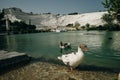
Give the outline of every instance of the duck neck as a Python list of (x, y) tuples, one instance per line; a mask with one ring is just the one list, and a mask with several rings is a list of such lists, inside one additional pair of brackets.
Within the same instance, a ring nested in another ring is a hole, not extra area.
[(83, 56), (83, 52), (81, 48), (79, 46), (78, 49), (78, 54), (82, 54)]
[(64, 43), (60, 42), (60, 46), (63, 46), (63, 44)]

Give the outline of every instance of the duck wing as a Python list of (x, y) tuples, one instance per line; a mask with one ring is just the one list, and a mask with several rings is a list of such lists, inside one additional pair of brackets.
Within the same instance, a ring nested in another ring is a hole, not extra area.
[(77, 55), (73, 52), (68, 54), (63, 55), (60, 57), (57, 58), (60, 60), (62, 60), (65, 65), (68, 65), (68, 61), (69, 63), (74, 62), (75, 59), (76, 61), (76, 57)]

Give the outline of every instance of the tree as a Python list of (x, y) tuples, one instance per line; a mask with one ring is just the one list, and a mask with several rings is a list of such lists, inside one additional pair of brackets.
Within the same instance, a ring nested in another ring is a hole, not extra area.
[(77, 15), (79, 13), (75, 12), (74, 13), (70, 13), (67, 15)]
[(31, 15), (33, 15), (33, 12), (30, 12)]
[(106, 0), (103, 2), (102, 3), (105, 9), (106, 7), (107, 9), (109, 14), (112, 15), (112, 18), (118, 20), (116, 21), (120, 22), (120, 0)]
[(77, 22), (75, 22), (75, 24), (74, 28), (76, 28), (76, 30), (79, 30), (80, 24)]
[(110, 22), (111, 24), (113, 20), (112, 15), (108, 14), (104, 14), (102, 17), (102, 20), (109, 24)]
[(89, 29), (90, 25), (88, 22), (85, 26), (86, 26), (86, 29)]
[(73, 27), (73, 24), (67, 24), (66, 27)]

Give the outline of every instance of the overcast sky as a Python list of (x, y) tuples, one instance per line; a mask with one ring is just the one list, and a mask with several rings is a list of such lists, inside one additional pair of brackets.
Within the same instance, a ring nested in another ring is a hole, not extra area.
[(22, 8), (21, 9), (26, 12), (41, 13), (48, 13), (48, 12), (56, 14), (66, 14), (76, 12), (80, 13), (95, 12), (101, 10), (105, 10), (102, 4), (100, 3), (104, 0), (0, 0), (0, 9), (12, 7)]

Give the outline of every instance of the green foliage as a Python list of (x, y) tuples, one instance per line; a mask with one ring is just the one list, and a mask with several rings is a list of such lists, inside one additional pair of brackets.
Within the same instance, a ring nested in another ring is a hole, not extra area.
[(117, 24), (112, 23), (108, 24), (107, 22), (107, 24), (96, 26), (94, 26), (87, 29), (90, 30), (102, 30), (115, 31), (120, 31), (120, 26)]
[[(120, 30), (119, 26), (120, 28), (120, 25), (118, 25), (120, 22), (120, 0), (104, 0), (104, 2), (102, 2), (103, 5), (106, 9), (107, 7), (108, 13), (109, 14), (104, 14), (102, 18), (106, 23), (107, 24), (103, 25), (104, 26), (106, 30)], [(114, 24), (114, 22), (112, 21), (117, 20), (118, 22), (118, 24)], [(102, 27), (102, 29), (103, 29), (103, 28)]]
[(103, 2), (102, 3), (105, 8), (107, 8), (109, 14), (112, 15), (113, 18), (118, 20), (119, 22), (120, 20), (120, 18), (118, 17), (120, 14), (120, 0), (106, 0)]
[[(23, 21), (19, 22), (18, 21), (12, 22), (9, 20), (8, 23), (9, 21), (9, 26), (10, 30), (8, 32), (10, 32), (11, 34), (11, 32), (16, 34), (19, 33), (29, 33), (38, 32), (34, 29), (36, 29), (36, 26), (35, 25), (31, 25), (31, 21), (29, 19), (29, 24), (27, 24), (24, 22)], [(4, 12), (4, 8), (0, 14), (0, 33), (2, 33), (7, 32), (6, 29), (6, 23), (4, 22), (6, 22), (4, 18), (5, 13)], [(16, 9), (18, 8), (14, 8), (12, 9)], [(20, 9), (19, 11), (21, 11)]]
[(66, 27), (73, 27), (73, 24), (67, 24)]
[(85, 26), (81, 26), (81, 29), (84, 30), (85, 30)]
[(90, 29), (90, 25), (91, 24), (87, 23), (83, 26), (81, 26), (81, 29), (84, 30), (89, 30)]
[(103, 4), (104, 8), (108, 8), (109, 10), (110, 6), (110, 3), (111, 5), (110, 0), (104, 0), (104, 2), (102, 2), (102, 6)]
[(76, 24), (67, 24), (66, 27), (72, 28), (76, 28), (74, 29), (78, 30), (80, 29), (80, 24), (77, 22), (74, 23)]
[[(12, 32), (16, 34), (19, 33), (30, 33), (35, 32), (36, 26), (34, 25), (29, 25), (23, 22), (20, 22), (16, 21), (12, 23), (9, 21), (9, 28), (10, 28), (9, 32)], [(5, 21), (5, 20), (1, 21), (0, 22), (0, 31), (1, 33), (6, 32)]]
[[(4, 16), (4, 13), (2, 11), (0, 14), (0, 32), (4, 33), (6, 30), (6, 29), (4, 23), (5, 25), (5, 20), (2, 20)], [(3, 25), (4, 25), (3, 27), (2, 25)]]
[(2, 13), (4, 12), (0, 13), (0, 22), (4, 16), (4, 13)]
[(67, 15), (77, 15), (79, 13), (75, 12), (74, 13), (70, 13)]
[(90, 24), (88, 23), (85, 25), (86, 27), (87, 30), (90, 26)]
[(113, 20), (112, 15), (108, 14), (104, 14), (102, 17), (102, 20), (108, 23), (112, 23)]
[(10, 25), (10, 30), (14, 32), (29, 33), (34, 32), (36, 28), (36, 26), (34, 25), (29, 25), (23, 22), (19, 22), (17, 21), (13, 23), (10, 23), (11, 27)]

